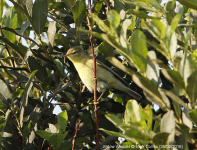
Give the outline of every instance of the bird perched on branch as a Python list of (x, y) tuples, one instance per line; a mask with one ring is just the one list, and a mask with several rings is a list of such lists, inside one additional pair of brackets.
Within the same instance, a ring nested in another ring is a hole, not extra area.
[[(137, 93), (126, 86), (127, 84), (120, 76), (111, 69), (102, 63), (97, 60), (96, 65), (97, 88), (97, 91), (100, 92), (105, 92), (106, 89), (116, 89), (124, 92), (136, 99), (138, 100), (141, 99), (141, 96)], [(76, 46), (71, 48), (67, 51), (66, 55), (62, 55), (65, 57), (68, 57), (69, 59), (74, 65), (82, 81), (89, 90), (89, 91), (93, 93), (94, 91), (93, 71), (93, 59), (83, 50), (82, 46)]]

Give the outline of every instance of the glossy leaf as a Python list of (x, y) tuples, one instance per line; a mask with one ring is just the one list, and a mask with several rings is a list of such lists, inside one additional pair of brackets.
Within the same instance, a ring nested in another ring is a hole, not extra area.
[(175, 133), (175, 120), (173, 111), (172, 110), (168, 112), (162, 117), (161, 122), (160, 131), (163, 132), (169, 133), (171, 135), (169, 135), (167, 144), (173, 144)]
[(122, 28), (120, 34), (120, 44), (125, 48), (127, 48), (128, 41), (127, 40), (127, 30), (128, 28), (132, 23), (130, 19), (125, 19), (123, 23)]
[(141, 88), (143, 89), (146, 95), (148, 100), (155, 103), (161, 107), (161, 108), (166, 109), (165, 106), (166, 105), (162, 102), (162, 98), (159, 92), (158, 91), (157, 87), (149, 80), (146, 78), (138, 76), (140, 75), (135, 75), (135, 73), (132, 77), (134, 82)]
[(32, 16), (32, 25), (35, 31), (38, 35), (42, 33), (45, 26), (45, 25), (47, 18), (44, 14), (47, 14), (48, 9), (47, 6), (47, 1), (45, 0), (35, 0), (32, 11), (33, 11)]
[(135, 30), (133, 34), (132, 35), (131, 42), (132, 50), (130, 51), (132, 55), (133, 61), (134, 59), (135, 64), (139, 71), (143, 74), (146, 72), (146, 69), (148, 61), (148, 51), (145, 39), (146, 39), (145, 35), (139, 30)]
[(67, 134), (67, 132), (63, 134), (61, 131), (59, 133), (55, 133), (51, 135), (50, 134), (49, 141), (50, 145), (55, 149), (58, 149), (60, 146), (63, 140)]
[(86, 6), (86, 5), (84, 1), (82, 0), (80, 1), (76, 1), (73, 7), (72, 8), (72, 12), (74, 17), (74, 21), (75, 21), (77, 27), (79, 27), (82, 22), (83, 21), (86, 14), (86, 8), (85, 10)]
[(149, 80), (150, 80), (157, 86), (159, 85), (159, 81), (161, 80), (159, 76), (159, 65), (157, 64), (152, 62), (151, 60), (156, 59), (157, 59), (156, 56), (155, 52), (153, 51), (149, 51), (148, 54), (148, 62), (146, 71), (146, 75)]
[(68, 120), (68, 116), (66, 111), (63, 111), (57, 115), (57, 120), (58, 118), (57, 125), (59, 128), (60, 130), (61, 128), (64, 132), (67, 126)]
[(112, 10), (110, 10), (107, 14), (107, 19), (109, 20), (111, 28), (113, 29), (111, 30), (116, 30), (117, 26), (118, 27), (120, 23), (120, 15), (116, 12), (118, 11)]
[(129, 125), (133, 123), (141, 121), (140, 107), (139, 106), (137, 102), (138, 101), (133, 100), (129, 100), (126, 105), (126, 109), (125, 111), (124, 118), (125, 124), (128, 124)]
[(56, 32), (56, 22), (54, 21), (52, 22), (50, 22), (47, 33), (48, 33), (49, 43), (49, 51), (52, 52), (52, 49), (54, 45), (54, 39)]

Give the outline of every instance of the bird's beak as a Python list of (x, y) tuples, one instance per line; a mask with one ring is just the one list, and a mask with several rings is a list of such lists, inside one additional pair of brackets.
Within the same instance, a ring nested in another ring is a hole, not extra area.
[(69, 54), (65, 54), (67, 55), (63, 55), (63, 57), (66, 57), (71, 55)]

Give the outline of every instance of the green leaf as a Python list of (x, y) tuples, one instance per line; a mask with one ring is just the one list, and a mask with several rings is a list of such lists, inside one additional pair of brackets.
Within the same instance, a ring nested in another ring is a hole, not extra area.
[[(153, 17), (147, 14), (148, 13), (143, 10), (144, 11), (142, 11), (134, 9), (130, 9), (126, 12), (134, 15), (136, 15), (138, 17), (148, 19), (155, 19), (158, 17)], [(158, 18), (160, 18), (159, 16)]]
[(109, 26), (105, 24), (103, 20), (100, 19), (97, 15), (93, 14), (90, 15), (92, 15), (92, 19), (97, 23), (101, 31), (102, 29), (103, 32), (110, 33), (111, 33), (111, 29), (108, 27)]
[(8, 107), (9, 105), (7, 101), (8, 99), (12, 99), (12, 96), (6, 84), (1, 80), (0, 81), (0, 86), (1, 84), (0, 89), (0, 102), (1, 100), (4, 104), (4, 105)]
[(179, 22), (182, 16), (182, 14), (177, 14), (173, 19), (171, 23), (171, 27), (170, 34), (171, 36), (172, 34), (175, 30), (176, 29)]
[(197, 10), (197, 5), (196, 0), (178, 0), (181, 4), (189, 8), (191, 8)]
[(174, 57), (177, 49), (177, 39), (176, 34), (174, 31), (171, 37), (169, 48), (169, 54), (170, 54), (172, 61)]
[(24, 89), (17, 88), (16, 91), (12, 92), (13, 97), (15, 98), (21, 96), (24, 90)]
[(157, 133), (153, 138), (153, 142), (156, 144), (154, 145), (166, 145), (167, 143), (168, 138), (170, 134), (171, 133), (162, 132)]
[(63, 134), (61, 131), (61, 129), (59, 133), (55, 133), (51, 135), (50, 134), (49, 141), (49, 142), (53, 149), (57, 150), (60, 146), (63, 141), (63, 140), (67, 134), (67, 132)]
[(50, 138), (51, 133), (48, 132), (43, 130), (39, 130), (35, 132), (37, 133), (35, 134), (37, 134), (41, 137), (49, 141), (49, 136)]
[[(152, 130), (153, 115), (152, 109), (150, 105), (147, 105), (145, 108), (141, 109), (140, 113), (141, 111), (141, 120), (142, 120), (146, 121), (147, 127), (148, 125), (148, 130), (152, 131), (150, 130)], [(145, 128), (144, 125), (143, 128)]]
[(125, 124), (128, 124), (129, 125), (136, 122), (140, 122), (141, 120), (140, 108), (137, 102), (138, 101), (133, 100), (129, 100), (126, 105), (126, 109), (125, 111), (124, 118)]
[(23, 127), (24, 112), (25, 106), (27, 106), (28, 102), (28, 96), (33, 85), (33, 82), (32, 81), (36, 72), (38, 71), (36, 70), (34, 71), (33, 71), (25, 87), (23, 95), (21, 99), (20, 114), (20, 126)]
[(146, 71), (146, 75), (149, 80), (151, 80), (157, 87), (160, 83), (160, 82), (161, 78), (160, 80), (159, 65), (157, 64), (152, 62), (151, 60), (157, 59), (155, 51), (149, 51), (148, 54), (148, 62)]
[(162, 92), (163, 90), (166, 94), (168, 96), (174, 101), (184, 107), (189, 110), (188, 106), (187, 106), (183, 100), (182, 100), (172, 92), (167, 90), (162, 89)]
[(114, 55), (114, 48), (111, 46), (106, 42), (102, 42), (99, 46), (98, 49), (100, 53), (105, 55), (107, 57), (113, 57)]
[(143, 32), (139, 30), (135, 30), (133, 34), (132, 35), (131, 42), (132, 50), (129, 52), (131, 53), (136, 66), (141, 73), (144, 74), (146, 71), (146, 69), (148, 61), (148, 51), (146, 43), (146, 38)]
[(99, 130), (103, 131), (108, 134), (111, 135), (118, 137), (122, 137), (132, 142), (133, 143), (137, 144), (137, 142), (133, 137), (129, 136), (126, 135), (119, 132), (115, 132), (107, 130), (100, 128)]
[(126, 73), (132, 76), (134, 74), (136, 74), (136, 72), (122, 64), (117, 58), (113, 57), (107, 57), (106, 59), (112, 64)]
[(72, 11), (71, 10), (75, 2), (75, 0), (62, 0), (67, 7), (68, 11)]
[(187, 86), (186, 90), (192, 105), (192, 107), (197, 98), (197, 91), (196, 93), (197, 87), (197, 71), (194, 71), (189, 77), (187, 80)]
[(62, 112), (57, 115), (57, 120), (58, 118), (57, 124), (58, 128), (63, 130), (64, 132), (67, 126), (68, 120), (68, 118), (67, 111), (64, 111)]
[(33, 28), (38, 35), (42, 33), (45, 26), (45, 25), (47, 18), (44, 14), (47, 14), (48, 11), (47, 0), (35, 0), (32, 11), (33, 12), (32, 15), (32, 24)]
[(158, 41), (160, 41), (166, 37), (166, 28), (164, 24), (164, 23), (159, 20), (154, 19), (154, 21), (153, 19), (150, 23), (146, 24), (145, 30), (146, 28), (153, 36), (157, 38)]
[(147, 97), (147, 99), (151, 102), (153, 102), (158, 105), (163, 109), (167, 109), (165, 105), (162, 100), (162, 98), (159, 92), (158, 91), (157, 87), (149, 80), (146, 78), (134, 74), (132, 77), (134, 82), (141, 88), (143, 89)]
[(191, 120), (197, 125), (197, 109), (196, 109), (189, 111), (188, 114)]
[(24, 56), (22, 52), (16, 45), (12, 43), (7, 39), (1, 36), (0, 35), (0, 40), (2, 40), (6, 45), (7, 46), (13, 50), (23, 61), (26, 65), (27, 66), (28, 66), (25, 60), (24, 61)]
[(49, 45), (49, 50), (51, 54), (52, 50), (52, 49), (54, 45), (54, 39), (56, 32), (56, 23), (57, 22), (54, 21), (50, 22), (47, 32), (48, 33)]
[(81, 0), (82, 1), (76, 1), (73, 7), (72, 6), (72, 11), (74, 18), (74, 22), (75, 22), (77, 27), (79, 27), (82, 22), (83, 21), (85, 16), (86, 16), (86, 6), (85, 1)]
[(47, 77), (48, 77), (47, 71), (46, 71), (45, 67), (42, 66), (35, 58), (30, 56), (28, 59), (28, 61), (31, 71), (37, 70), (36, 74), (35, 74), (37, 78), (41, 81), (42, 81)]
[(117, 12), (116, 10), (109, 10), (107, 14), (107, 19), (109, 20), (111, 28), (113, 29), (111, 30), (116, 30), (117, 26), (118, 27), (120, 23), (120, 16)]
[(120, 45), (121, 43), (122, 47), (127, 48), (127, 42), (128, 44), (127, 38), (127, 34), (128, 28), (132, 23), (133, 22), (129, 19), (125, 19), (123, 22), (121, 31), (120, 32)]
[[(118, 125), (122, 124), (122, 122), (116, 115), (112, 114), (108, 114), (104, 116), (106, 117), (106, 118), (112, 122), (115, 126), (120, 126)], [(124, 131), (124, 129), (120, 127), (118, 128), (123, 131)]]
[(2, 20), (3, 10), (4, 4), (4, 0), (0, 0), (0, 20)]
[[(11, 8), (7, 9), (7, 10), (2, 20), (2, 27), (8, 27), (13, 29), (17, 28), (17, 20), (18, 22), (17, 18), (17, 14), (14, 13), (15, 9), (14, 8)], [(8, 31), (4, 31), (3, 33), (5, 38), (9, 40), (11, 43), (15, 43), (16, 39), (16, 35)]]
[(164, 115), (161, 120), (160, 130), (161, 132), (165, 132), (170, 134), (168, 138), (167, 144), (173, 144), (174, 140), (175, 132), (175, 122), (174, 113), (172, 110), (170, 111), (165, 114)]
[(169, 69), (161, 69), (161, 71), (166, 78), (171, 82), (183, 89), (185, 89), (185, 86), (184, 81), (179, 72)]
[(25, 3), (27, 11), (30, 17), (32, 17), (32, 10), (33, 4), (32, 0), (26, 0)]

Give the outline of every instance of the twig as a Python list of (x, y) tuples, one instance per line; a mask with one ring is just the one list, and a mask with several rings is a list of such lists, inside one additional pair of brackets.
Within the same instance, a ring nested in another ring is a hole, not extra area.
[(81, 122), (81, 120), (79, 120), (79, 121), (76, 125), (75, 135), (73, 137), (72, 146), (72, 150), (74, 150), (76, 137), (79, 130), (79, 126)]
[[(97, 150), (100, 150), (99, 143), (99, 126), (98, 117), (97, 108), (98, 110), (97, 101), (97, 85), (96, 70), (96, 60), (94, 52), (93, 44), (92, 35), (90, 35), (90, 40), (92, 52), (93, 60), (94, 64), (93, 67), (93, 71), (94, 87), (94, 108), (96, 123), (96, 140)], [(89, 10), (90, 15), (92, 12), (91, 11), (91, 0), (88, 0)], [(90, 25), (89, 30), (92, 31), (92, 25), (93, 27), (92, 21), (92, 17), (90, 16)]]

